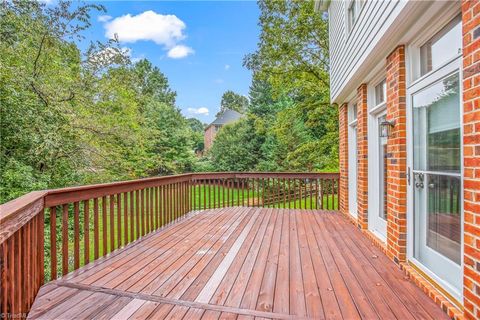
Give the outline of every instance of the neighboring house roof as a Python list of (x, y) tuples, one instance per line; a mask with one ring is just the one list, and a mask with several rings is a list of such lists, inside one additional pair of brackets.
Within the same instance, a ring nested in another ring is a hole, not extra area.
[(216, 118), (212, 123), (208, 125), (206, 129), (212, 125), (216, 125), (219, 126), (234, 122), (244, 116), (240, 113), (234, 110), (228, 109), (227, 109)]

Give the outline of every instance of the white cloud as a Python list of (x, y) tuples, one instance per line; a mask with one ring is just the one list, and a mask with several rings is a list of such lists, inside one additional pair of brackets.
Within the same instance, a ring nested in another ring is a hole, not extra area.
[(112, 19), (112, 17), (108, 15), (101, 15), (96, 19), (100, 22), (106, 22)]
[(228, 71), (229, 70), (231, 66), (228, 64), (227, 63), (224, 67), (224, 69)]
[(168, 48), (174, 47), (177, 42), (185, 38), (183, 31), (186, 27), (185, 23), (174, 15), (162, 15), (150, 10), (134, 16), (129, 14), (115, 18), (104, 25), (106, 31), (105, 35), (109, 38), (114, 38), (116, 33), (121, 42), (132, 43), (143, 40), (146, 41), (152, 41), (159, 45), (163, 45)]
[(167, 56), (174, 59), (183, 58), (189, 55), (194, 53), (194, 50), (191, 48), (187, 46), (183, 45), (176, 45), (168, 51)]
[(224, 81), (222, 78), (218, 78), (213, 81), (217, 84), (221, 84), (225, 82)]
[(188, 113), (192, 114), (203, 115), (208, 115), (209, 113), (209, 112), (208, 108), (202, 107), (198, 108), (189, 108), (187, 109)]

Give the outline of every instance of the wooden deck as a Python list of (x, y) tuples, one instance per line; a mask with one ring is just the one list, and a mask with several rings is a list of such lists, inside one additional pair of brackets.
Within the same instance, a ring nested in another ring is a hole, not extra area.
[(29, 314), (29, 318), (54, 319), (263, 319), (447, 319), (446, 315), (391, 262), (357, 229), (337, 212), (235, 207), (197, 212), (132, 244), (42, 287)]

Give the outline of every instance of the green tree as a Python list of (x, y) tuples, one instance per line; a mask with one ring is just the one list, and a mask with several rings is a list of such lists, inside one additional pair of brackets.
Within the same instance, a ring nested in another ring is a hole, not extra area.
[(263, 137), (256, 134), (254, 127), (254, 118), (243, 118), (229, 125), (223, 126), (217, 134), (215, 141), (212, 147), (209, 151), (209, 156), (213, 160), (211, 161), (216, 171), (248, 171), (256, 167), (257, 163), (261, 160), (262, 154), (259, 147), (263, 144)]
[(230, 90), (227, 90), (222, 96), (220, 106), (221, 106), (219, 114), (223, 112), (228, 109), (234, 110), (240, 113), (245, 113), (248, 107), (249, 102), (247, 98), (244, 96), (236, 93)]
[(187, 121), (192, 131), (192, 138), (194, 145), (194, 151), (197, 152), (203, 152), (204, 148), (204, 136), (205, 124), (203, 123), (199, 120), (195, 118), (188, 118)]
[[(327, 19), (314, 11), (314, 1), (288, 0), (258, 0), (261, 13), (259, 21), (261, 32), (257, 51), (245, 57), (244, 64), (255, 73), (251, 91), (251, 102), (258, 110), (250, 109), (260, 115), (275, 114), (275, 121), (269, 124), (271, 130), (266, 134), (272, 136), (266, 141), (276, 140), (275, 146), (280, 149), (285, 158), (279, 162), (283, 168), (294, 170), (335, 170), (338, 166), (338, 116), (337, 109), (329, 104), (329, 69), (328, 28)], [(257, 103), (253, 101), (260, 99), (254, 95), (259, 91), (264, 92), (270, 91), (270, 95), (259, 95), (263, 99), (271, 97), (275, 101), (280, 101), (286, 97), (290, 97), (292, 105), (277, 114), (269, 108), (276, 104), (267, 99), (266, 102)]]
[(257, 51), (246, 56), (244, 63), (258, 78), (269, 82), (276, 94), (288, 93), (300, 97), (307, 95), (315, 95), (322, 94), (322, 103), (328, 106), (329, 77), (328, 21), (314, 10), (314, 0), (259, 0), (258, 4), (261, 12), (259, 22), (261, 32)]
[(54, 5), (47, 6), (33, 1), (5, 1), (0, 4), (0, 106), (1, 123), (0, 130), (0, 202), (4, 202), (32, 190), (143, 177), (151, 175), (191, 171), (195, 165), (194, 146), (198, 140), (189, 124), (175, 105), (175, 93), (170, 87), (164, 74), (147, 60), (142, 60), (132, 65), (125, 52), (114, 39), (105, 43), (93, 43), (83, 52), (77, 46), (83, 39), (81, 35), (90, 27), (90, 16), (92, 11), (105, 11), (102, 6), (61, 1)]

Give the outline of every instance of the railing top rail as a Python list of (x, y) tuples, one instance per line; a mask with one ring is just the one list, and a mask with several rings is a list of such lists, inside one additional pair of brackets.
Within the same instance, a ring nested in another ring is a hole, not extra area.
[(47, 192), (45, 191), (34, 191), (29, 193), (0, 206), (0, 244), (2, 243), (40, 212), (44, 207), (44, 199)]
[(13, 217), (16, 213), (24, 210), (31, 205), (37, 201), (44, 198), (48, 191), (34, 191), (12, 200), (4, 204), (0, 205), (0, 223), (3, 224), (7, 220)]
[(181, 182), (190, 179), (206, 179), (213, 178), (220, 179), (243, 178), (269, 178), (314, 179), (318, 178), (331, 179), (338, 179), (339, 173), (291, 172), (207, 172), (205, 173), (191, 173), (148, 178), (133, 180), (99, 184), (80, 186), (38, 191), (34, 191), (15, 199), (0, 206), (0, 222), (3, 226), (5, 222), (19, 212), (23, 212), (33, 205), (38, 206), (40, 201), (44, 207), (48, 207), (105, 196), (113, 194), (126, 192), (171, 183)]
[(205, 179), (213, 176), (218, 179), (223, 178), (290, 178), (303, 179), (307, 178), (314, 179), (316, 178), (333, 179), (339, 178), (339, 173), (317, 172), (207, 172), (205, 173), (193, 173), (191, 178), (198, 179)]

